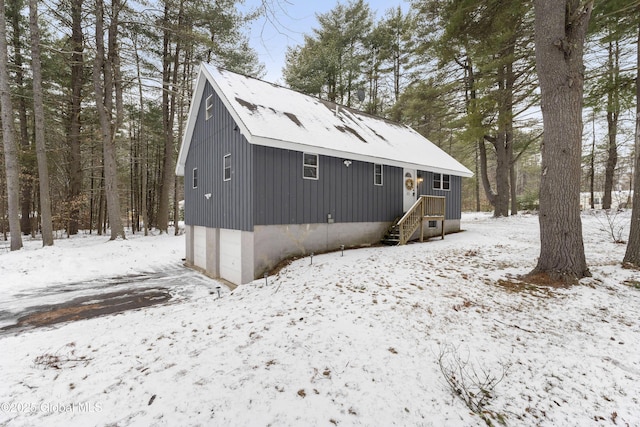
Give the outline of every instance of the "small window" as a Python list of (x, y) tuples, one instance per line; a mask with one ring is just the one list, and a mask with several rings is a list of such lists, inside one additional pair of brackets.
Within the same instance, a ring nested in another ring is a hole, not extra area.
[(198, 187), (198, 170), (197, 168), (193, 168), (192, 175), (192, 188), (194, 189)]
[(374, 164), (374, 185), (381, 186), (383, 185), (383, 165), (379, 164)]
[(228, 154), (224, 156), (223, 164), (224, 174), (224, 181), (229, 181), (231, 178), (231, 154)]
[(440, 190), (450, 190), (450, 175), (437, 173), (433, 173), (433, 189)]
[(318, 180), (318, 169), (319, 159), (317, 154), (313, 154), (303, 153), (303, 179), (311, 179)]
[(442, 175), (442, 189), (445, 190), (450, 190), (450, 175), (446, 174), (444, 175)]
[(213, 95), (209, 95), (206, 99), (206, 120), (208, 120), (212, 117), (213, 113)]

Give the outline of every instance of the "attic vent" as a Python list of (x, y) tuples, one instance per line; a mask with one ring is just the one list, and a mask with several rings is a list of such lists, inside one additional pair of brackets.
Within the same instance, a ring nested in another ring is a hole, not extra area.
[(213, 115), (213, 95), (209, 95), (206, 99), (205, 118), (205, 120), (209, 120)]

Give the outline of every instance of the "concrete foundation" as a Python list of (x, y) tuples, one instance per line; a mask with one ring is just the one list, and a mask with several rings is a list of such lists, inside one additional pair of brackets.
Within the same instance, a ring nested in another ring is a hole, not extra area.
[[(342, 244), (347, 248), (379, 243), (392, 223), (386, 222), (373, 223), (347, 223), (255, 226), (253, 232), (236, 230), (218, 229), (186, 225), (186, 264), (197, 269), (214, 278), (221, 278), (237, 285), (247, 283), (261, 277), (283, 260), (295, 256), (304, 256), (313, 252), (318, 253), (339, 249)], [(436, 222), (436, 227), (428, 227), (428, 221), (424, 223), (424, 238), (441, 236), (441, 221)], [(460, 220), (445, 220), (445, 233), (458, 232), (460, 228)], [(412, 240), (419, 239), (419, 230), (412, 236)]]
[(343, 245), (347, 248), (380, 242), (391, 223), (387, 222), (377, 222), (375, 223), (347, 223), (286, 225), (256, 226), (254, 230), (254, 268), (258, 277), (275, 266), (281, 261), (292, 256), (306, 255), (313, 252), (318, 253), (338, 249)]

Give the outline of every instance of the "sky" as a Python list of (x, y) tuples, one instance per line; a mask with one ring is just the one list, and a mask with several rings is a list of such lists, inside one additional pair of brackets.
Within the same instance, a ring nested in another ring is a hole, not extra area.
[[(304, 34), (310, 34), (313, 28), (318, 28), (316, 15), (328, 12), (334, 8), (339, 2), (334, 0), (273, 0), (268, 2), (271, 6), (271, 18), (262, 17), (254, 22), (250, 27), (250, 45), (258, 52), (260, 61), (265, 64), (266, 74), (263, 79), (270, 82), (283, 83), (282, 72), (285, 62), (285, 53), (288, 46), (292, 46), (302, 43)], [(369, 0), (368, 4), (378, 19), (382, 17), (386, 10), (400, 6), (407, 12), (410, 4), (404, 0)], [(264, 0), (247, 0), (241, 10), (255, 10)], [(339, 3), (347, 4), (347, 0)]]

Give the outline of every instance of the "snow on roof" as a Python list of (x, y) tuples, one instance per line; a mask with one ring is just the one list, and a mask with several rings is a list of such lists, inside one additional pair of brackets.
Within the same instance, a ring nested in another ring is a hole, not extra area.
[[(200, 104), (205, 80), (209, 82), (238, 124), (241, 131), (249, 143), (253, 144), (344, 158), (468, 177), (473, 175), (471, 171), (410, 127), (348, 108), (257, 79), (237, 74), (203, 63), (200, 69), (191, 109), (197, 109)], [(178, 175), (184, 175), (184, 167), (196, 116), (190, 112), (176, 171)]]

